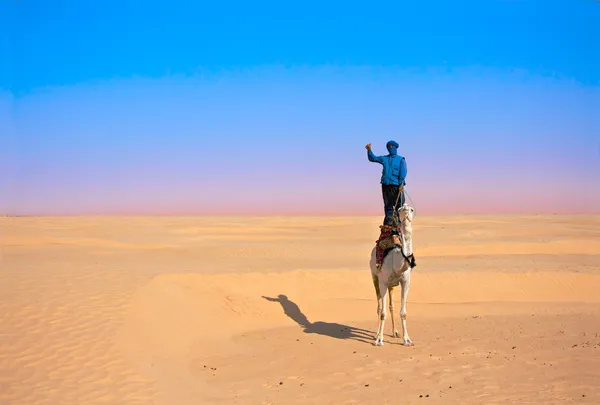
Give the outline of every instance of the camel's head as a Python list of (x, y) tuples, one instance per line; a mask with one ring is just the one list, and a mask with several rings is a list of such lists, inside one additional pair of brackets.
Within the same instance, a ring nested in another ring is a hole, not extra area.
[(405, 203), (398, 209), (399, 217), (401, 222), (412, 222), (414, 214), (414, 208), (409, 205)]

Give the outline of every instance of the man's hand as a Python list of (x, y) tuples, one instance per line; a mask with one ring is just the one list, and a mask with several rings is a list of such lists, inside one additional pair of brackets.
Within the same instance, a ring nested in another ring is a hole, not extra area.
[(402, 184), (399, 188), (399, 191), (402, 192), (404, 191), (404, 187)]
[(365, 148), (367, 150), (371, 150), (371, 143), (370, 143), (366, 145)]

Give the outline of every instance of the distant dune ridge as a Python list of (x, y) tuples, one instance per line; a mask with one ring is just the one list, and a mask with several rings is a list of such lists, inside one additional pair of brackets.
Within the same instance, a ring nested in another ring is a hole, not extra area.
[(256, 218), (196, 217), (0, 217), (2, 232), (0, 266), (0, 404), (139, 404), (182, 405), (203, 403), (284, 404), (428, 403), (433, 404), (558, 403), (597, 404), (600, 398), (600, 216), (486, 216), (415, 217), (413, 245), (419, 266), (415, 269), (408, 301), (408, 323), (414, 347), (404, 347), (391, 335), (391, 322), (386, 322), (385, 347), (372, 345), (377, 322), (376, 299), (368, 268), (369, 254), (378, 234), (379, 217), (266, 217)]

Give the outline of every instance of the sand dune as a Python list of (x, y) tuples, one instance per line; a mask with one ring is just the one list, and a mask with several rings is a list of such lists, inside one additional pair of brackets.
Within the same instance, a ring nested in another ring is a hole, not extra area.
[[(128, 217), (0, 218), (2, 237), (0, 284), (0, 404), (196, 404), (200, 403), (281, 404), (319, 404), (506, 403), (600, 403), (600, 217), (592, 217), (424, 217), (415, 219), (415, 247), (418, 263), (409, 297), (409, 331), (417, 346), (409, 348), (387, 335), (384, 348), (371, 345), (377, 323), (375, 298), (367, 267), (368, 256), (377, 234), (378, 218), (230, 218)], [(392, 331), (388, 320), (386, 334)]]
[[(321, 338), (309, 343), (314, 347), (296, 344), (304, 333), (351, 342), (346, 348), (369, 353), (380, 364), (388, 364), (393, 356), (399, 376), (410, 372), (402, 362), (411, 351), (400, 347), (391, 347), (396, 353), (373, 350), (370, 346), (376, 322), (373, 286), (361, 280), (366, 274), (356, 271), (317, 271), (213, 275), (159, 275), (134, 295), (122, 337), (124, 351), (143, 374), (157, 378), (165, 373), (185, 376), (202, 362), (198, 376), (213, 376), (212, 385), (204, 387), (193, 396), (212, 393), (214, 401), (232, 399), (222, 391), (240, 384), (246, 377), (215, 378), (223, 373), (232, 373), (241, 364), (246, 371), (253, 370), (257, 345), (265, 351), (262, 361), (276, 362), (278, 355), (285, 355), (290, 362), (269, 368), (261, 367), (267, 385), (272, 378), (291, 379), (298, 389), (300, 375), (303, 381), (315, 380), (313, 366), (325, 367), (317, 360), (298, 368), (296, 363), (305, 356), (321, 357), (334, 349), (331, 343)], [(600, 321), (598, 314), (600, 275), (565, 273), (504, 274), (500, 273), (469, 273), (421, 274), (416, 272), (411, 295), (410, 322), (416, 319), (419, 332), (427, 324), (453, 323), (457, 328), (464, 328), (473, 316), (484, 319), (488, 330), (477, 332), (471, 324), (470, 338), (477, 337), (478, 343), (459, 340), (444, 343), (450, 352), (469, 344), (483, 358), (481, 343), (490, 338), (496, 356), (511, 356), (511, 362), (522, 362), (528, 347), (539, 348), (516, 334), (537, 329), (525, 326), (535, 314), (536, 327), (542, 322), (547, 329), (552, 318), (560, 319), (560, 326), (550, 334), (560, 333), (570, 314), (587, 314), (590, 322)], [(469, 360), (469, 367), (463, 368), (464, 355), (442, 363), (456, 379), (470, 377), (476, 381), (495, 378), (483, 359)], [(340, 357), (345, 361), (330, 370), (352, 380), (377, 381), (380, 376), (374, 365), (367, 372), (358, 366), (362, 360)], [(333, 395), (322, 386), (318, 395), (311, 393), (311, 402), (323, 399), (324, 403), (351, 403), (355, 398), (344, 390)], [(416, 354), (428, 350), (440, 351), (439, 334), (432, 328), (422, 335)], [(278, 392), (273, 403), (303, 403)], [(271, 337), (273, 333), (281, 335), (278, 349), (269, 352)], [(548, 352), (547, 362), (566, 362), (570, 353), (552, 357)], [(513, 356), (517, 352), (507, 351), (507, 341), (521, 347), (519, 361)], [(597, 323), (591, 346), (600, 348), (600, 329)], [(177, 392), (193, 388), (182, 382), (169, 387)], [(486, 393), (490, 397), (501, 392), (499, 385)], [(219, 373), (203, 369), (206, 364), (218, 367)], [(472, 367), (480, 367), (484, 376), (473, 375)], [(498, 342), (495, 331), (507, 336), (504, 342)], [(593, 353), (598, 354), (592, 364), (600, 365), (600, 353)], [(579, 340), (569, 332), (567, 342)], [(353, 373), (346, 370), (349, 362), (356, 369)], [(513, 326), (505, 317), (515, 318)], [(592, 374), (600, 379), (600, 369)], [(560, 308), (559, 302), (572, 304)], [(503, 333), (494, 329), (508, 327)], [(389, 338), (387, 343), (395, 343), (396, 339)], [(318, 373), (322, 379), (332, 377)], [(251, 384), (245, 388), (250, 396)], [(585, 390), (590, 395), (598, 390)], [(543, 331), (538, 338), (546, 339)], [(393, 396), (383, 397), (392, 402)], [(351, 384), (346, 387), (359, 388)]]

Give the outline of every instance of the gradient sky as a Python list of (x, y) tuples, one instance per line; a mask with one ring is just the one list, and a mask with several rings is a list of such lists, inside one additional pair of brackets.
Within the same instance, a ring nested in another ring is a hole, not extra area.
[(535, 1), (319, 2), (222, 2), (106, 1), (100, 2), (5, 0), (0, 5), (0, 212), (15, 214), (158, 213), (181, 214), (381, 214), (380, 165), (368, 162), (364, 145), (372, 142), (375, 154), (385, 154), (385, 142), (395, 139), (408, 165), (407, 189), (419, 214), (459, 213), (600, 213), (600, 1)]

